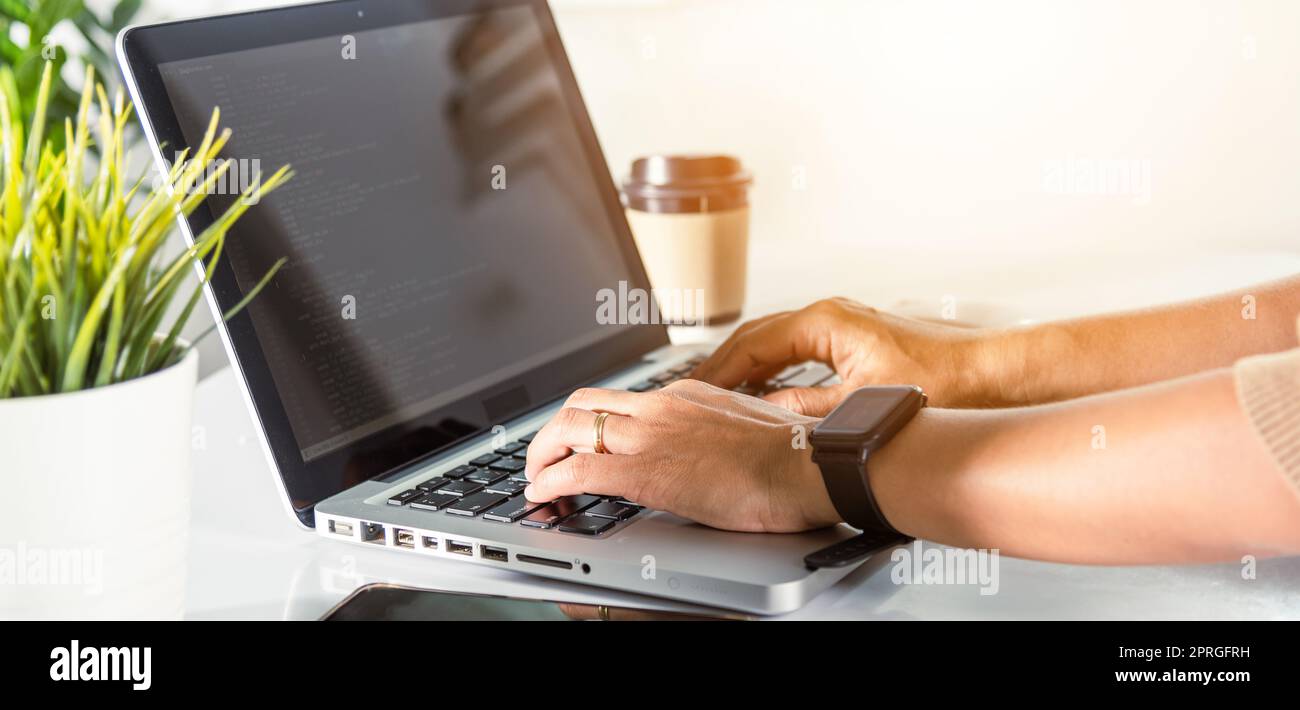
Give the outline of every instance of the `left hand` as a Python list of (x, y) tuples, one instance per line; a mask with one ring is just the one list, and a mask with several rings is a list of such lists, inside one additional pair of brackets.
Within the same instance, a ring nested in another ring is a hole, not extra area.
[[(529, 500), (539, 502), (582, 493), (617, 496), (718, 528), (755, 532), (794, 532), (830, 526), (840, 522), (806, 442), (816, 421), (759, 399), (685, 379), (656, 392), (640, 393), (586, 388), (573, 393), (562, 410), (543, 427), (529, 446), (526, 474), (530, 484), (524, 492)], [(609, 412), (602, 432), (606, 454), (593, 453), (596, 413)]]
[(922, 386), (931, 396), (931, 406), (970, 407), (1006, 402), (1018, 373), (1010, 367), (1017, 359), (994, 349), (996, 341), (993, 333), (899, 317), (841, 298), (819, 301), (798, 311), (773, 314), (741, 325), (707, 360), (699, 365), (689, 376), (728, 389), (747, 381), (760, 386), (787, 366), (812, 359), (830, 366), (842, 380), (841, 385), (780, 389), (765, 395), (765, 399), (805, 415), (826, 416), (853, 391), (862, 386), (905, 383)]

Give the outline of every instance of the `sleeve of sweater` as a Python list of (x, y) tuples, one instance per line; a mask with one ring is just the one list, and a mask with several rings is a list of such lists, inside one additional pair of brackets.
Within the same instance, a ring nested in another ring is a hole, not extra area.
[(1300, 349), (1245, 358), (1235, 363), (1234, 372), (1238, 400), (1255, 431), (1269, 451), (1281, 474), (1288, 479), (1296, 493), (1300, 496)]

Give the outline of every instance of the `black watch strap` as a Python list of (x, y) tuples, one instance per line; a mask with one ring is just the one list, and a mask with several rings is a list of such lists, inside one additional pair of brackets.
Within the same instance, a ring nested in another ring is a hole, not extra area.
[(838, 568), (855, 564), (878, 552), (911, 541), (911, 537), (885, 532), (876, 532), (866, 531), (856, 536), (847, 538), (822, 549), (806, 555), (804, 559), (805, 564), (809, 569)]
[(845, 522), (865, 532), (876, 532), (904, 536), (886, 518), (877, 503), (868, 478), (866, 456), (848, 455), (819, 455), (818, 462), (831, 502)]

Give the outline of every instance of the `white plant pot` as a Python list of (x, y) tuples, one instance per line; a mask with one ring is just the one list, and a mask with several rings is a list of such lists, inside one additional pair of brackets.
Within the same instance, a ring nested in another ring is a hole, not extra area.
[(0, 618), (179, 619), (183, 610), (190, 511), (192, 412), (198, 357), (192, 350), (181, 362), (158, 373), (111, 386), (58, 395), (0, 400)]

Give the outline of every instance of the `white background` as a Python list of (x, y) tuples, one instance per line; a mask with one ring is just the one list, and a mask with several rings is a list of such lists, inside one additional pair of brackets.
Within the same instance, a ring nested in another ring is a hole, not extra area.
[[(974, 251), (1040, 264), (1046, 278), (1103, 255), (1138, 252), (1153, 265), (1181, 250), (1268, 252), (1300, 250), (1300, 2), (1279, 0), (562, 0), (552, 4), (612, 170), (620, 178), (635, 155), (660, 151), (723, 151), (740, 156), (755, 172), (753, 240), (797, 250), (831, 248), (836, 258), (857, 260), (870, 280), (873, 252), (914, 253), (918, 268), (960, 269)], [(1044, 183), (1049, 165), (1068, 158), (1141, 161), (1150, 168), (1151, 201), (1139, 205), (1131, 195), (1057, 194)], [(246, 0), (151, 0), (146, 18), (170, 18), (268, 5)], [(203, 370), (220, 366), (220, 355), (208, 348)]]

